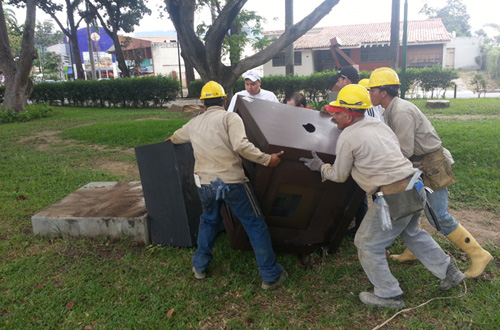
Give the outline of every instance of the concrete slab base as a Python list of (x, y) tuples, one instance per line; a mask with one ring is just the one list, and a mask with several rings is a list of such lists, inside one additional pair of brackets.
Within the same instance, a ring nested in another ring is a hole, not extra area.
[(141, 182), (93, 182), (86, 185), (44, 210), (32, 216), (32, 225), (34, 234), (45, 235), (61, 235), (94, 237), (99, 236), (105, 236), (114, 238), (127, 237), (145, 244), (149, 244), (149, 236), (147, 215)]

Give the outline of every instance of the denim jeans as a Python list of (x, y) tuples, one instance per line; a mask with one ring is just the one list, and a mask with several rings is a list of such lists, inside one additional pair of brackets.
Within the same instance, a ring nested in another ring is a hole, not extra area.
[[(427, 199), (432, 208), (441, 228), (440, 231), (445, 236), (449, 234), (455, 230), (458, 226), (458, 222), (449, 214), (447, 210), (448, 208), (447, 204), (448, 200), (448, 188), (443, 188), (445, 189), (436, 190), (432, 193), (427, 193)], [(425, 213), (427, 218), (432, 226), (437, 229), (433, 219), (427, 207), (426, 206)]]
[(269, 283), (278, 279), (283, 270), (281, 266), (276, 260), (267, 226), (262, 215), (251, 186), (247, 183), (241, 184), (226, 184), (230, 191), (226, 191), (217, 201), (216, 196), (217, 189), (211, 185), (202, 185), (198, 190), (203, 209), (203, 213), (200, 218), (200, 222), (197, 243), (198, 241), (198, 249), (193, 258), (193, 266), (200, 272), (205, 272), (209, 264), (213, 257), (212, 251), (215, 241), (222, 219), (220, 212), (221, 204), (225, 203), (236, 217), (240, 220), (248, 236), (257, 260), (260, 275), (265, 283)]

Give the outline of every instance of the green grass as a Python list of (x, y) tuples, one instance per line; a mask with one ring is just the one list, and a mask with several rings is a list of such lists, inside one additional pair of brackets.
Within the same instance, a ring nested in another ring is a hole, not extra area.
[[(108, 109), (54, 108), (54, 116), (31, 122), (0, 125), (0, 329), (201, 329), (371, 329), (393, 315), (393, 310), (370, 308), (359, 302), (357, 295), (371, 286), (357, 259), (356, 249), (351, 240), (344, 240), (336, 254), (324, 256), (317, 254), (301, 257), (291, 254), (278, 253), (278, 259), (291, 275), (283, 288), (275, 292), (264, 292), (261, 288), (253, 253), (231, 250), (224, 234), (217, 240), (214, 251), (215, 257), (205, 281), (196, 281), (190, 272), (191, 258), (195, 250), (164, 247), (145, 247), (127, 240), (37, 237), (31, 234), (31, 216), (91, 181), (121, 181), (124, 177), (92, 166), (103, 159), (135, 164), (134, 156), (124, 151), (135, 146), (162, 141), (189, 119), (183, 114), (154, 109)], [(463, 120), (432, 117), (432, 121), (456, 160), (455, 173), (459, 182), (450, 188), (450, 203), (453, 207), (498, 211), (500, 188), (498, 118), (491, 116), (486, 119), (471, 119)], [(496, 329), (500, 323), (498, 308), (500, 285), (498, 263), (493, 263), (482, 278), (467, 281), (467, 292), (464, 297), (434, 301), (417, 310), (396, 318), (382, 329)], [(400, 281), (407, 306), (415, 306), (434, 297), (456, 297), (464, 291), (463, 286), (444, 293), (438, 289), (439, 281), (419, 264), (398, 264), (390, 262), (391, 270)], [(490, 99), (452, 101), (450, 112), (461, 114), (474, 105), (481, 109), (490, 107)], [(468, 261), (458, 249), (440, 236), (435, 237), (454, 258), (460, 269), (467, 269)], [(498, 260), (500, 254), (498, 246), (488, 245), (489, 249)], [(401, 252), (403, 247), (399, 241), (391, 250)]]

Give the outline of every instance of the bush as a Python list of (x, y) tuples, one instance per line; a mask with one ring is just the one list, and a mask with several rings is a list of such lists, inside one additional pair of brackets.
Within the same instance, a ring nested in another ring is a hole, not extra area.
[(25, 111), (17, 112), (10, 110), (0, 110), (0, 123), (26, 122), (28, 121), (53, 115), (53, 109), (46, 104), (38, 104), (34, 105), (27, 105), (24, 110)]
[(56, 103), (77, 106), (95, 106), (106, 107), (117, 106), (146, 107), (151, 105), (158, 106), (162, 106), (167, 102), (175, 99), (180, 89), (180, 85), (178, 81), (170, 76), (164, 76), (160, 75), (151, 77), (125, 78), (113, 80), (80, 80), (56, 83), (43, 83), (35, 84), (30, 99), (35, 103), (46, 102), (50, 104)]

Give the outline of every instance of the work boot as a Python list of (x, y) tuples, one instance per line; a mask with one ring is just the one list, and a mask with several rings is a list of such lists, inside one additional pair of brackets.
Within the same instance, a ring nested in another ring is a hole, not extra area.
[(197, 271), (195, 267), (193, 266), (192, 270), (196, 279), (198, 280), (202, 280), (206, 278), (206, 272), (201, 272)]
[(448, 290), (457, 285), (461, 282), (466, 278), (465, 274), (464, 274), (457, 269), (452, 262), (450, 262), (447, 269), (446, 278), (441, 281), (440, 286), (441, 290)]
[(390, 255), (390, 258), (396, 261), (398, 261), (402, 263), (407, 261), (411, 261), (418, 260), (418, 259), (407, 247), (403, 252), (403, 253), (398, 255), (394, 254), (395, 255)]
[(262, 282), (262, 286), (261, 284), (262, 289), (267, 290), (274, 290), (280, 286), (281, 284), (288, 276), (287, 272), (284, 269), (276, 281), (268, 282)]
[(365, 304), (372, 306), (380, 307), (384, 307), (396, 309), (400, 309), (405, 307), (405, 304), (403, 300), (401, 295), (394, 297), (388, 298), (384, 298), (376, 296), (373, 292), (361, 292), (359, 295), (359, 299)]
[(463, 226), (459, 224), (457, 228), (452, 232), (446, 236), (447, 238), (461, 249), (468, 254), (471, 260), (471, 264), (465, 274), (467, 277), (472, 278), (476, 277), (482, 274), (487, 265), (493, 260), (493, 256), (487, 251), (482, 248), (474, 238)]

